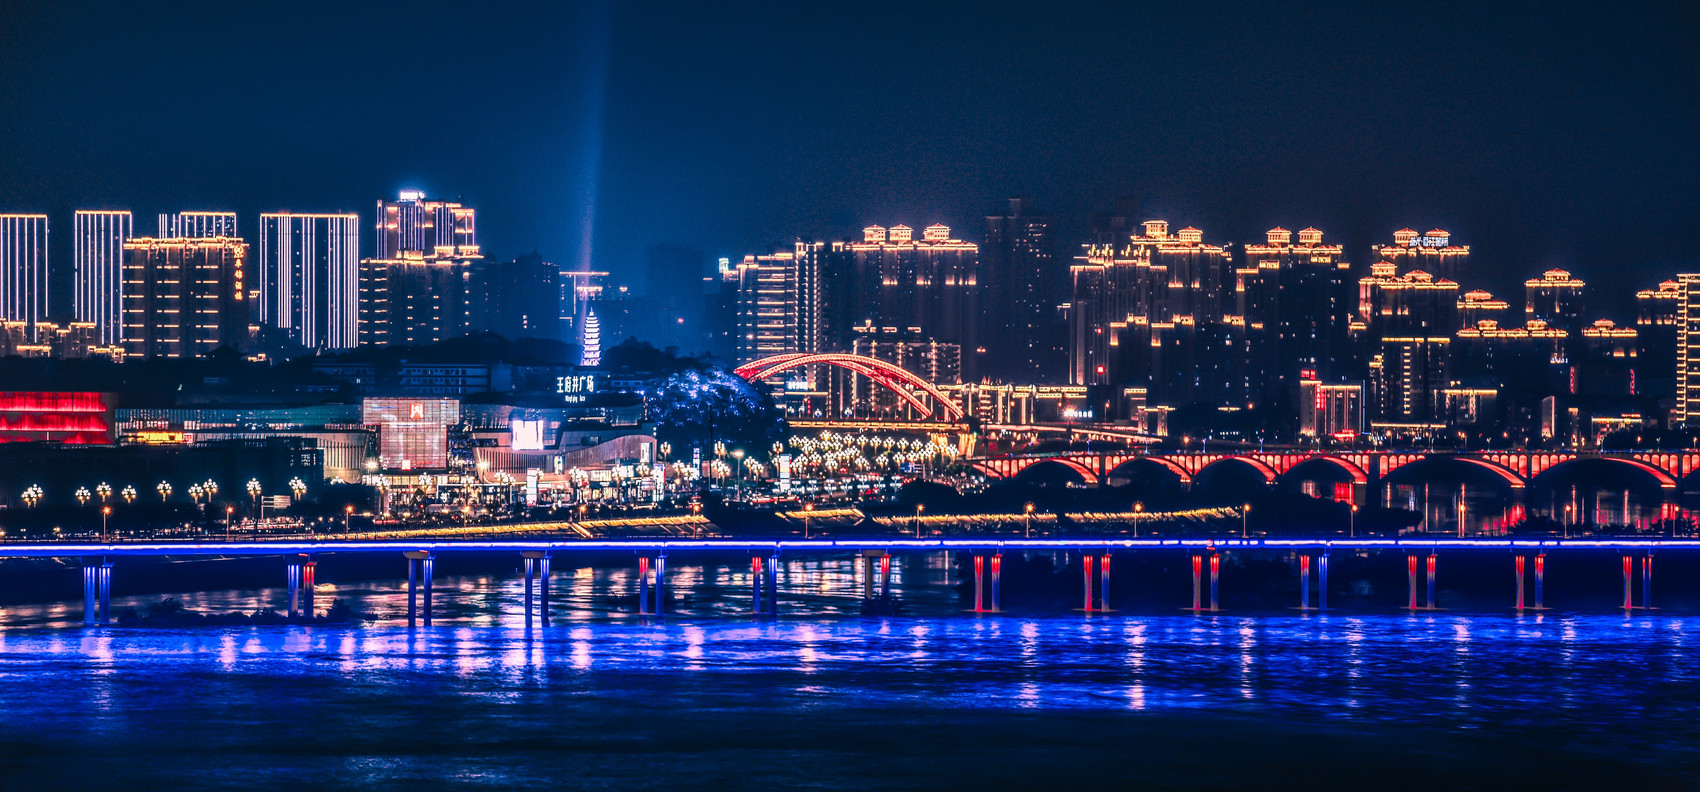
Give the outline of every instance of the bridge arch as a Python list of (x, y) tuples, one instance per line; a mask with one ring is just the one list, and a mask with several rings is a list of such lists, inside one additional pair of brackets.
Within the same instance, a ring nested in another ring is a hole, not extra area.
[(1278, 477), (1277, 471), (1266, 463), (1253, 457), (1245, 456), (1224, 456), (1224, 457), (1210, 461), (1198, 470), (1197, 477), (1201, 478), (1208, 472), (1215, 470), (1222, 470), (1221, 466), (1232, 463), (1238, 463), (1250, 467), (1263, 476), (1265, 484), (1274, 484)]
[(1640, 460), (1626, 457), (1610, 456), (1579, 456), (1552, 464), (1530, 479), (1531, 484), (1547, 478), (1555, 472), (1574, 467), (1579, 464), (1607, 463), (1625, 466), (1645, 474), (1652, 479), (1663, 489), (1676, 489), (1679, 483), (1666, 471)]
[(810, 365), (830, 365), (863, 376), (893, 392), (921, 413), (922, 417), (931, 417), (934, 409), (917, 396), (914, 391), (919, 390), (929, 396), (942, 407), (948, 420), (956, 421), (963, 419), (964, 411), (931, 383), (900, 367), (884, 361), (865, 356), (837, 353), (805, 354), (793, 353), (760, 359), (740, 365), (733, 373), (754, 383), (794, 368)]
[(1345, 473), (1354, 485), (1367, 485), (1369, 481), (1369, 476), (1363, 468), (1351, 461), (1338, 456), (1326, 455), (1313, 455), (1297, 461), (1282, 474), (1283, 478), (1294, 475), (1301, 467), (1323, 464), (1331, 466)]
[(1152, 464), (1164, 469), (1175, 475), (1182, 486), (1190, 486), (1193, 481), (1193, 475), (1181, 464), (1171, 459), (1155, 455), (1139, 455), (1122, 461), (1106, 472), (1104, 479), (1117, 478), (1126, 478), (1126, 476), (1118, 476), (1118, 473), (1126, 472), (1141, 464)]
[(1455, 457), (1458, 461), (1470, 464), (1489, 471), (1497, 475), (1507, 483), (1512, 489), (1522, 489), (1526, 487), (1527, 483), (1523, 478), (1507, 468), (1489, 461), (1468, 457)]
[(1094, 471), (1077, 461), (1066, 457), (1057, 457), (1034, 461), (1020, 470), (1012, 477), (1016, 479), (1028, 479), (1042, 475), (1049, 470), (1055, 470), (1051, 466), (1059, 466), (1077, 475), (1086, 485), (1095, 485), (1099, 483), (1099, 478)]

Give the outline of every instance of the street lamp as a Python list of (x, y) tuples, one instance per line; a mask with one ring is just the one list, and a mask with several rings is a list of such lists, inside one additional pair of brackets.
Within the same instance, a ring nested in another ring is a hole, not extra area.
[(255, 506), (255, 527), (258, 528), (259, 522), (262, 515), (260, 513), (260, 503), (259, 499), (261, 494), (262, 488), (257, 479), (251, 479), (246, 485), (246, 489), (253, 499)]
[(136, 489), (133, 486), (127, 485), (120, 493), (125, 500), (127, 504), (132, 503), (138, 493)]
[(1136, 501), (1133, 506), (1134, 515), (1133, 530), (1134, 538), (1138, 538), (1139, 522), (1139, 517), (1143, 510), (1143, 502)]
[(226, 521), (226, 540), (227, 542), (231, 541), (231, 524), (233, 520), (234, 505), (227, 504), (226, 509), (227, 516)]
[(102, 515), (102, 540), (103, 542), (107, 541), (107, 521), (111, 511), (111, 506), (103, 506), (101, 511)]
[(815, 508), (814, 502), (804, 503), (805, 540), (810, 539), (810, 517)]
[(42, 497), (42, 489), (37, 485), (31, 485), (22, 493), (22, 497), (27, 506), (34, 508)]
[(103, 482), (97, 485), (96, 492), (104, 504), (112, 493), (112, 489), (107, 483)]
[(1034, 509), (1034, 504), (1030, 502), (1025, 504), (1025, 538), (1031, 538), (1031, 520)]
[(1250, 503), (1245, 503), (1242, 508), (1242, 538), (1247, 538), (1248, 533), (1247, 529), (1250, 506)]
[(162, 503), (168, 499), (172, 492), (172, 487), (168, 482), (162, 481), (156, 486), (156, 490), (160, 495)]
[(1355, 515), (1360, 507), (1356, 504), (1350, 504), (1349, 521), (1349, 538), (1355, 538)]
[(351, 504), (345, 506), (345, 535), (350, 532), (350, 522), (352, 513), (354, 509), (353, 505)]
[(915, 536), (918, 540), (920, 537), (920, 518), (924, 508), (924, 504), (917, 503), (915, 513)]
[(291, 479), (288, 485), (292, 493), (293, 499), (297, 501), (302, 497), (307, 489), (306, 485), (298, 476)]
[(80, 505), (85, 505), (91, 496), (91, 494), (86, 487), (81, 487), (75, 492), (75, 496), (78, 500)]

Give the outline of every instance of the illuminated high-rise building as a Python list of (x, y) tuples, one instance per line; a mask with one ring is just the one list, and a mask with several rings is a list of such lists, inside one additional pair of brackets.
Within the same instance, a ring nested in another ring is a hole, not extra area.
[(123, 343), (129, 353), (143, 357), (193, 357), (206, 355), (221, 346), (240, 347), (249, 339), (248, 245), (240, 239), (222, 238), (135, 238), (126, 242), (122, 292)]
[(1639, 290), (1636, 295), (1639, 355), (1637, 366), (1637, 393), (1657, 397), (1673, 396), (1675, 391), (1674, 374), (1677, 368), (1677, 351), (1683, 293), (1683, 286), (1678, 280), (1666, 280), (1653, 289)]
[(1265, 243), (1248, 245), (1234, 270), (1233, 306), (1228, 319), (1242, 324), (1245, 336), (1246, 379), (1253, 384), (1253, 399), (1261, 399), (1296, 387), (1300, 373), (1308, 371), (1320, 382), (1335, 382), (1351, 373), (1351, 347), (1348, 330), (1354, 306), (1349, 264), (1343, 260), (1342, 246), (1323, 244), (1323, 232), (1310, 226), (1294, 234), (1280, 227), (1267, 231)]
[(1458, 299), (1457, 308), (1462, 329), (1476, 327), (1480, 321), (1490, 320), (1499, 325), (1505, 325), (1510, 321), (1509, 302), (1495, 298), (1489, 291), (1477, 289), (1465, 293)]
[(475, 253), (459, 255), (426, 254), (416, 251), (402, 251), (398, 257), (389, 259), (363, 259), (360, 263), (359, 340), (360, 346), (427, 345), (463, 336), (472, 330), (472, 301), (477, 292), (472, 280), (474, 264), (482, 258)]
[(427, 200), (423, 192), (415, 190), (403, 190), (395, 202), (379, 200), (377, 204), (375, 259), (398, 259), (400, 253), (408, 251), (432, 254), (443, 248), (476, 252), (475, 210), (456, 202)]
[(1248, 404), (1252, 385), (1246, 381), (1244, 320), (1235, 313), (1230, 253), (1225, 246), (1205, 243), (1200, 230), (1190, 227), (1171, 234), (1165, 220), (1144, 221), (1142, 233), (1134, 233), (1118, 244), (1089, 244), (1072, 269), (1073, 289), (1069, 307), (1071, 384), (1093, 386), (1148, 387), (1148, 404), (1168, 407), (1200, 403), (1223, 406)]
[(1527, 319), (1544, 321), (1550, 326), (1562, 328), (1571, 333), (1573, 337), (1582, 330), (1584, 309), (1583, 294), (1585, 283), (1564, 270), (1552, 268), (1539, 277), (1525, 281)]
[(27, 333), (34, 337), (36, 326), (47, 319), (49, 290), (48, 271), (49, 260), (48, 251), (49, 222), (46, 214), (0, 214), (0, 321), (23, 322)]
[(830, 347), (841, 351), (851, 348), (858, 328), (892, 328), (919, 339), (967, 346), (976, 335), (979, 282), (979, 246), (952, 238), (950, 228), (937, 223), (924, 229), (918, 240), (908, 225), (865, 227), (862, 241), (833, 244), (825, 281)]
[(1681, 293), (1678, 303), (1677, 361), (1675, 375), (1676, 406), (1672, 414), (1673, 423), (1691, 428), (1700, 427), (1700, 274), (1679, 274), (1676, 279)]
[(792, 250), (772, 254), (747, 256), (733, 268), (737, 278), (737, 354), (739, 361), (744, 362), (781, 354), (822, 352), (822, 320), (821, 271), (827, 248), (824, 243), (797, 241)]
[(1378, 260), (1393, 264), (1399, 273), (1426, 272), (1438, 279), (1458, 282), (1467, 266), (1470, 247), (1452, 244), (1449, 232), (1441, 229), (1434, 229), (1422, 235), (1408, 227), (1394, 232), (1394, 242), (1390, 245), (1371, 246)]
[(474, 266), (471, 279), (477, 290), (473, 307), (472, 326), (477, 331), (494, 333), (508, 339), (531, 338), (562, 340), (559, 292), (559, 266), (544, 260), (537, 252), (509, 260), (482, 260)]
[(1385, 426), (1398, 426), (1411, 433), (1428, 432), (1442, 419), (1442, 392), (1448, 387), (1452, 337), (1458, 328), (1458, 284), (1419, 269), (1397, 275), (1395, 263), (1384, 261), (1371, 266), (1371, 274), (1359, 280), (1359, 315), (1365, 324), (1371, 391), (1371, 415)]
[(129, 210), (79, 210), (74, 213), (73, 288), (73, 309), (76, 322), (94, 324), (100, 345), (115, 344), (122, 340), (122, 319), (120, 306), (124, 245), (133, 235), (133, 216)]
[(1052, 218), (1032, 212), (1032, 199), (1010, 198), (1008, 213), (986, 216), (987, 234), (981, 262), (981, 281), (978, 335), (971, 346), (963, 348), (981, 374), (1001, 381), (1029, 384), (1062, 380), (1066, 376), (1065, 327), (1057, 307), (1067, 300), (1067, 268), (1056, 256)]
[(235, 212), (209, 211), (185, 211), (175, 213), (159, 213), (158, 218), (158, 230), (155, 238), (163, 239), (182, 238), (238, 238), (237, 219)]
[(359, 216), (355, 214), (311, 214), (280, 212), (260, 215), (259, 269), (254, 280), (259, 293), (255, 306), (257, 321), (286, 332), (292, 343), (311, 349), (326, 350), (349, 349), (359, 345)]

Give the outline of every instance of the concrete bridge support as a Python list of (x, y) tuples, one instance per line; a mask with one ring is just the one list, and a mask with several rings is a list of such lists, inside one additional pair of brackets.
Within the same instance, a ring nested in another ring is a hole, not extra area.
[(1201, 582), (1202, 554), (1194, 551), (1191, 556), (1192, 584), (1192, 591), (1191, 610), (1197, 612), (1201, 610)]
[(768, 611), (770, 616), (778, 617), (778, 603), (777, 590), (780, 561), (779, 551), (775, 550), (769, 560), (767, 567)]
[(432, 580), (434, 561), (434, 555), (429, 551), (405, 551), (404, 555), (408, 562), (408, 622), (410, 627), (415, 626), (422, 621), (424, 626), (431, 626), (433, 618), (432, 601)]
[(1544, 581), (1545, 553), (1540, 553), (1535, 556), (1534, 562), (1535, 578), (1534, 601), (1534, 608), (1540, 610), (1544, 609)]
[(1100, 558), (1100, 611), (1107, 612), (1111, 610), (1111, 555), (1108, 551)]
[(1088, 613), (1094, 612), (1094, 577), (1095, 557), (1088, 553), (1083, 553), (1082, 558), (1084, 577), (1084, 595), (1083, 612)]
[(1318, 609), (1324, 611), (1328, 609), (1327, 601), (1328, 593), (1328, 578), (1329, 556), (1325, 551), (1318, 557), (1318, 569), (1319, 573), (1318, 588)]
[(654, 568), (655, 572), (654, 606), (653, 613), (658, 616), (665, 616), (667, 602), (665, 573), (666, 565), (666, 553), (662, 552), (656, 556)]
[(984, 612), (984, 595), (985, 555), (975, 554), (973, 558), (974, 590), (974, 612)]
[(1301, 602), (1300, 607), (1301, 611), (1308, 611), (1310, 600), (1310, 556), (1301, 552), (1298, 557), (1299, 562), (1301, 591)]
[(1001, 563), (1002, 553), (993, 554), (991, 561), (991, 611), (996, 612), (1001, 612)]
[[(524, 624), (529, 629), (532, 625), (535, 612), (539, 625), (549, 626), (549, 598), (550, 554), (545, 551), (526, 551), (522, 553), (523, 559), (523, 592)], [(539, 583), (535, 589), (538, 594), (534, 602), (534, 576)]]
[(650, 600), (650, 559), (646, 556), (638, 556), (638, 611), (640, 615), (647, 615), (651, 613)]
[(763, 600), (764, 577), (763, 562), (761, 556), (752, 556), (751, 563), (752, 607), (752, 614), (760, 615), (765, 612)]
[(83, 562), (84, 604), (84, 616), (83, 623), (88, 626), (110, 624), (110, 587), (112, 563), (107, 557), (84, 557)]

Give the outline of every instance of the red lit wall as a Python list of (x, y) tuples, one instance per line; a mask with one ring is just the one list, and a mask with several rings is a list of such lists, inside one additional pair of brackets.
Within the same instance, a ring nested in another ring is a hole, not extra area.
[(114, 442), (113, 429), (115, 417), (109, 394), (86, 392), (14, 392), (0, 391), (0, 442), (54, 441), (77, 444), (110, 444)]

